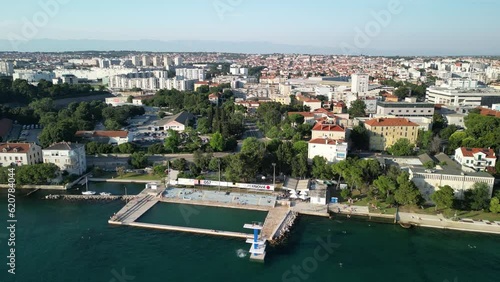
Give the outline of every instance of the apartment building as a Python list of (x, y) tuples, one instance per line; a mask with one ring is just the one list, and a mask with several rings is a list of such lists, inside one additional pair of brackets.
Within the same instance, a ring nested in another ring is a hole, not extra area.
[(464, 89), (453, 89), (442, 87), (428, 87), (426, 94), (426, 102), (434, 104), (441, 104), (449, 106), (486, 106), (491, 107), (491, 105), (496, 103), (500, 103), (500, 92), (493, 88)]
[(86, 171), (87, 167), (86, 162), (85, 147), (83, 144), (64, 142), (54, 144), (43, 150), (43, 163), (52, 163), (59, 167), (61, 171), (66, 171), (70, 174), (81, 175)]
[(432, 117), (434, 114), (434, 104), (428, 103), (422, 103), (416, 102), (412, 103), (404, 102), (389, 102), (377, 101), (376, 114), (385, 116), (389, 115), (397, 117)]
[(465, 167), (471, 168), (476, 171), (484, 171), (488, 167), (495, 167), (496, 163), (496, 156), (494, 150), (490, 148), (473, 148), (459, 147), (455, 151), (454, 159), (460, 164)]
[(385, 150), (402, 138), (408, 139), (412, 144), (416, 144), (419, 126), (417, 123), (412, 122), (405, 118), (375, 118), (377, 119), (372, 119), (365, 122), (365, 126), (370, 133), (370, 150), (381, 151)]
[(312, 127), (312, 132), (311, 139), (324, 138), (326, 138), (336, 140), (345, 140), (346, 138), (346, 132), (345, 128), (335, 123), (335, 121), (320, 121), (322, 122), (317, 122), (313, 128)]
[(0, 165), (3, 167), (13, 166), (30, 165), (36, 164), (42, 162), (42, 152), (41, 147), (33, 143), (0, 143)]
[(369, 80), (369, 75), (367, 74), (353, 74), (351, 78), (351, 92), (354, 93), (364, 93), (368, 92)]
[(338, 140), (326, 138), (317, 138), (309, 141), (308, 144), (308, 160), (311, 161), (315, 156), (319, 156), (324, 158), (330, 163), (335, 163), (346, 159), (348, 150), (348, 143), (344, 140)]

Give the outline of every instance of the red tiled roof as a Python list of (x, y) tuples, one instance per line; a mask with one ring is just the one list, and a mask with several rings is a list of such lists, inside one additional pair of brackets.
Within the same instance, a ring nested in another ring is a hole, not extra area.
[(346, 141), (341, 139), (340, 140), (330, 139), (321, 138), (317, 138), (309, 141), (309, 143), (318, 144), (335, 145), (339, 145), (337, 144), (343, 143)]
[(480, 107), (478, 108), (480, 111), (480, 115), (487, 116), (491, 116), (495, 117), (500, 118), (500, 111), (493, 110), (485, 108)]
[(468, 157), (473, 157), (473, 155), (481, 152), (482, 153), (486, 154), (486, 158), (495, 159), (496, 159), (494, 150), (493, 149), (485, 148), (470, 148), (462, 147), (460, 148), (463, 156)]
[(334, 124), (328, 124), (320, 122), (319, 122), (311, 129), (314, 131), (330, 131), (345, 132), (345, 129), (342, 127), (338, 125)]
[(0, 146), (0, 153), (28, 153), (31, 146), (31, 144), (27, 143), (1, 143)]
[(377, 119), (372, 119), (365, 122), (365, 124), (372, 126), (396, 126), (394, 127), (407, 126), (418, 127), (419, 125), (413, 122), (412, 122), (405, 118), (375, 118)]

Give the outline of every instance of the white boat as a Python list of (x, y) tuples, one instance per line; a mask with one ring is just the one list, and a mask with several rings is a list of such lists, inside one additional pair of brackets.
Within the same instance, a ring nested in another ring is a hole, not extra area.
[(101, 192), (100, 195), (103, 196), (109, 196), (112, 194), (108, 192)]
[(85, 178), (86, 182), (86, 190), (82, 192), (82, 195), (94, 195), (97, 193), (94, 191), (89, 191), (88, 188), (88, 181), (87, 177)]

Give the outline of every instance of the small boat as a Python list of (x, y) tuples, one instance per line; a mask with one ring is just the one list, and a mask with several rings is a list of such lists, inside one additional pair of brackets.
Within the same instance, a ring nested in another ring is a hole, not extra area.
[(109, 196), (112, 194), (108, 192), (101, 192), (100, 195), (103, 196)]
[(82, 195), (94, 195), (97, 193), (94, 191), (89, 191), (88, 188), (88, 181), (87, 177), (85, 178), (86, 182), (86, 190), (82, 192)]

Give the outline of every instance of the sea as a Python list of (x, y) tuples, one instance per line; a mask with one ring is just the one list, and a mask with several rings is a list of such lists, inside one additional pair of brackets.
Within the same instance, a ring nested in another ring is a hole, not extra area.
[[(102, 202), (47, 200), (43, 199), (48, 191), (39, 191), (29, 196), (24, 192), (16, 193), (15, 232), (11, 233), (8, 211), (8, 198), (6, 189), (0, 189), (0, 281), (49, 282), (86, 281), (91, 282), (210, 281), (281, 281), (285, 282), (316, 281), (416, 281), (457, 282), (500, 281), (500, 236), (496, 235), (418, 228), (405, 229), (397, 225), (356, 219), (300, 216), (286, 239), (280, 246), (268, 246), (265, 264), (251, 261), (248, 252), (250, 246), (241, 239), (109, 225), (106, 221), (125, 204), (121, 200)], [(146, 213), (138, 221), (242, 232), (251, 232), (242, 228), (243, 224), (263, 220), (267, 212), (161, 203)], [(124, 193), (122, 184), (100, 184), (91, 184), (91, 190)], [(8, 272), (11, 252), (14, 247), (15, 261), (15, 274)], [(142, 189), (142, 185), (126, 184), (130, 194), (136, 193)], [(7, 246), (14, 237), (15, 247)]]

